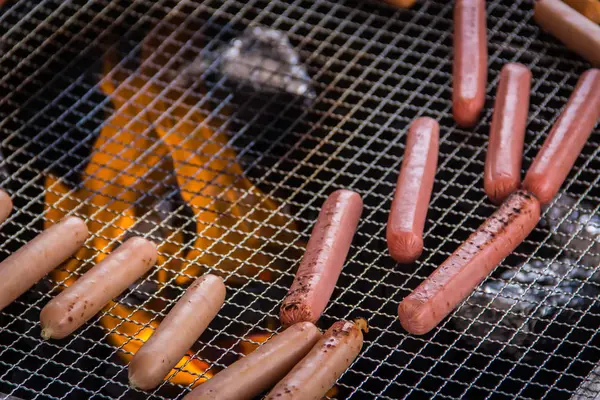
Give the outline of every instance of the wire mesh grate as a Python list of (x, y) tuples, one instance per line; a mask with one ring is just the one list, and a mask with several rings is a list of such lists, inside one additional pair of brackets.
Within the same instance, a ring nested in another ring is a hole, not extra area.
[[(531, 1), (488, 1), (489, 82), (484, 116), (473, 130), (456, 128), (451, 115), (452, 3), (443, 1), (422, 1), (412, 10), (396, 10), (378, 2), (281, 1), (101, 0), (88, 1), (24, 0), (3, 6), (0, 16), (2, 36), (0, 130), (2, 136), (1, 185), (13, 195), (15, 209), (0, 231), (0, 254), (5, 257), (62, 215), (73, 214), (85, 218), (94, 234), (74, 260), (0, 313), (0, 392), (25, 399), (166, 399), (183, 397), (193, 383), (220, 370), (243, 354), (245, 345), (260, 342), (258, 333), (269, 335), (278, 330), (278, 310), (322, 202), (336, 188), (352, 188), (362, 195), (366, 206), (353, 245), (333, 298), (319, 324), (323, 329), (339, 318), (366, 317), (371, 327), (361, 355), (341, 379), (330, 397), (399, 399), (436, 398), (570, 398), (600, 361), (596, 301), (587, 289), (599, 286), (588, 273), (583, 284), (565, 294), (562, 282), (571, 282), (570, 272), (556, 278), (550, 268), (534, 268), (536, 262), (551, 266), (569, 257), (568, 271), (592, 271), (599, 257), (594, 243), (580, 238), (598, 214), (599, 130), (595, 129), (562, 190), (575, 202), (555, 202), (544, 218), (558, 210), (555, 222), (541, 225), (498, 269), (489, 282), (524, 291), (519, 294), (499, 292), (498, 297), (523, 300), (534, 289), (544, 298), (525, 314), (515, 303), (503, 310), (478, 303), (484, 285), (435, 331), (421, 338), (405, 334), (397, 320), (397, 304), (462, 242), (494, 209), (483, 194), (482, 172), (493, 98), (500, 69), (506, 62), (520, 62), (530, 67), (534, 76), (523, 167), (528, 167), (586, 65), (537, 28), (531, 19)], [(155, 324), (183, 292), (190, 279), (208, 271), (228, 277), (227, 304), (194, 347), (189, 367), (205, 366), (185, 382), (168, 381), (149, 395), (128, 388), (126, 362), (139, 333)], [(69, 339), (43, 342), (38, 325), (40, 308), (63, 287), (130, 234), (144, 235), (161, 244), (158, 268)], [(214, 76), (210, 67), (186, 85), (177, 84), (183, 68), (198, 56), (208, 59), (252, 24), (285, 31), (310, 73), (317, 95), (312, 105), (286, 95), (251, 91)], [(438, 119), (441, 127), (439, 166), (425, 232), (425, 251), (415, 265), (396, 265), (387, 254), (384, 231), (409, 122), (424, 114)], [(568, 298), (550, 314), (539, 311), (559, 296)], [(505, 272), (529, 273), (534, 279), (526, 284)], [(571, 221), (574, 213), (591, 216), (589, 220)]]

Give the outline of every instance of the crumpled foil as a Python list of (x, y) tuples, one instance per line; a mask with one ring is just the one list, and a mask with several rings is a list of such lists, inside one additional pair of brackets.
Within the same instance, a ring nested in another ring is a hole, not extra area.
[(312, 87), (310, 77), (298, 54), (293, 48), (287, 36), (283, 32), (269, 28), (254, 26), (246, 29), (241, 35), (222, 47), (213, 55), (209, 57), (204, 56), (196, 59), (184, 72), (186, 81), (216, 67), (216, 72), (231, 81), (241, 85), (250, 87), (256, 91), (270, 91), (300, 96), (310, 99), (315, 98), (315, 92)]

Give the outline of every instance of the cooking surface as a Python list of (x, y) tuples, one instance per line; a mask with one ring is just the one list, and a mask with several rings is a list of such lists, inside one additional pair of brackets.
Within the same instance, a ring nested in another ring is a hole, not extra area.
[[(193, 277), (209, 270), (229, 277), (227, 303), (196, 345), (193, 364), (212, 374), (246, 353), (249, 345), (278, 330), (278, 311), (322, 203), (333, 190), (349, 187), (364, 196), (365, 209), (347, 261), (330, 304), (318, 325), (324, 329), (340, 318), (366, 317), (371, 325), (361, 355), (339, 381), (333, 397), (354, 398), (569, 398), (600, 359), (598, 309), (593, 298), (585, 309), (568, 309), (538, 321), (524, 348), (510, 341), (522, 330), (519, 324), (503, 337), (460, 339), (468, 328), (449, 319), (423, 338), (406, 334), (397, 320), (397, 304), (449, 255), (494, 209), (483, 192), (484, 156), (498, 74), (505, 62), (519, 62), (531, 67), (533, 78), (523, 169), (528, 167), (582, 72), (590, 66), (536, 27), (531, 18), (531, 1), (488, 1), (489, 74), (486, 107), (481, 120), (473, 130), (455, 127), (451, 113), (452, 2), (421, 1), (409, 11), (367, 1), (149, 1), (42, 1), (21, 1), (0, 11), (2, 38), (0, 120), (1, 143), (0, 186), (10, 191), (16, 208), (0, 230), (0, 255), (4, 258), (42, 230), (45, 222), (69, 213), (84, 217), (96, 233), (73, 263), (36, 286), (0, 314), (0, 392), (25, 399), (179, 399), (199, 374), (180, 384), (168, 382), (148, 396), (128, 388), (125, 358), (135, 339), (123, 326), (151, 327), (137, 314), (161, 318)], [(164, 243), (157, 270), (107, 311), (65, 340), (43, 342), (39, 327), (39, 311), (58, 290), (57, 279), (65, 284), (123, 239), (124, 230)], [(197, 56), (210, 58), (252, 24), (285, 31), (311, 77), (316, 96), (312, 103), (288, 95), (258, 92), (232, 83), (207, 70), (182, 86), (177, 77)], [(431, 116), (440, 122), (440, 160), (425, 231), (425, 251), (415, 265), (396, 265), (386, 252), (385, 227), (409, 123), (418, 116)], [(563, 188), (563, 192), (592, 206), (590, 214), (599, 215), (600, 130), (596, 127)], [(550, 238), (556, 228), (541, 226), (496, 270), (496, 276), (527, 261), (550, 264), (566, 255)], [(599, 258), (587, 246), (575, 261)], [(206, 203), (195, 203), (194, 191), (198, 186)], [(511, 309), (497, 317), (511, 319)], [(182, 170), (191, 166), (195, 172), (185, 175)]]

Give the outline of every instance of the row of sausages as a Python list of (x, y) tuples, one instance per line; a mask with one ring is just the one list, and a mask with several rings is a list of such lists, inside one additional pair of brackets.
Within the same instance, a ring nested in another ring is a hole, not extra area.
[[(414, 334), (425, 334), (435, 327), (491, 273), (499, 263), (524, 240), (539, 222), (541, 207), (549, 203), (558, 192), (600, 117), (600, 70), (592, 69), (583, 73), (563, 110), (527, 172), (521, 185), (520, 178), (522, 153), (527, 115), (531, 74), (527, 68), (518, 64), (509, 64), (502, 69), (494, 110), (485, 165), (484, 186), (489, 199), (501, 206), (463, 244), (408, 296), (400, 304), (398, 310), (400, 322), (405, 329)], [(419, 218), (418, 231), (394, 222), (409, 215), (425, 215), (430, 196), (416, 201), (424, 190), (421, 185), (427, 184), (426, 191), (430, 194), (432, 178), (427, 175), (435, 173), (435, 155), (431, 155), (429, 144), (423, 141), (421, 149), (416, 150), (410, 147), (414, 124), (409, 132), (406, 157), (419, 159), (410, 161), (404, 160), (402, 168), (413, 165), (431, 165), (425, 168), (401, 171), (388, 225), (388, 246), (392, 255), (400, 261), (412, 260), (413, 249), (407, 252), (411, 257), (398, 257), (398, 252), (407, 246), (397, 239), (403, 234), (421, 234), (424, 218)], [(399, 208), (398, 204), (411, 204), (412, 209)], [(402, 174), (410, 174), (412, 178), (403, 180)], [(403, 214), (398, 217), (391, 217), (395, 213)]]
[[(454, 8), (454, 42), (453, 79), (452, 105), (454, 118), (458, 125), (465, 127), (473, 126), (477, 121), (484, 106), (487, 80), (487, 66), (488, 62), (485, 0), (456, 0)], [(534, 20), (544, 29), (560, 40), (569, 48), (589, 61), (593, 66), (600, 67), (600, 27), (573, 8), (559, 0), (537, 0), (534, 4)]]
[[(484, 278), (527, 237), (539, 221), (541, 206), (549, 203), (556, 194), (571, 169), (600, 116), (600, 70), (592, 69), (583, 73), (568, 102), (529, 169), (521, 186), (520, 178), (521, 164), (532, 73), (521, 64), (508, 64), (502, 69), (495, 104), (485, 165), (484, 186), (489, 199), (501, 206), (433, 274), (400, 303), (398, 311), (401, 324), (408, 331), (415, 334), (424, 334), (432, 329), (475, 289)], [(348, 190), (338, 190), (330, 195), (323, 205), (293, 283), (280, 309), (281, 323), (286, 326), (305, 321), (316, 322), (327, 305), (339, 277), (364, 205), (359, 194)], [(416, 261), (423, 249), (423, 230), (434, 181), (438, 155), (439, 125), (435, 120), (425, 117), (414, 121), (409, 128), (404, 156), (389, 215), (386, 234), (389, 252), (401, 264)]]
[[(367, 330), (366, 321), (337, 321), (323, 335), (312, 322), (289, 323), (287, 329), (272, 338), (253, 353), (239, 360), (188, 394), (185, 399), (250, 399), (275, 385), (267, 399), (319, 399), (331, 388), (360, 352), (363, 341), (362, 330)], [(157, 260), (157, 250), (153, 243), (141, 237), (133, 237), (122, 244), (49, 302), (42, 310), (40, 316), (43, 339), (61, 339), (71, 334), (150, 270)], [(209, 274), (199, 278), (186, 290), (155, 331), (134, 356), (129, 365), (129, 380), (131, 387), (150, 391), (162, 382), (206, 329), (224, 304), (227, 289), (221, 277)], [(68, 217), (47, 229), (0, 263), (0, 310), (16, 299), (38, 281), (72, 255), (83, 245), (89, 235), (85, 222), (78, 217)], [(0, 190), (0, 222), (5, 221), (12, 209), (12, 202), (7, 193)], [(349, 246), (354, 228), (345, 240), (338, 232), (330, 233), (325, 240), (347, 241)], [(325, 215), (333, 214), (336, 222), (339, 215), (330, 206), (336, 207), (330, 202), (325, 209)], [(339, 262), (341, 267), (345, 254)], [(340, 192), (342, 199), (346, 193)]]

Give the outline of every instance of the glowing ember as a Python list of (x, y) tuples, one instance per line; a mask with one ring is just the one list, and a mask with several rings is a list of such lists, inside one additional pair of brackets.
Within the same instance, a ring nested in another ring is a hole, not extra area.
[[(208, 270), (224, 275), (230, 284), (243, 283), (246, 277), (270, 280), (277, 265), (271, 256), (260, 250), (273, 243), (289, 243), (295, 240), (293, 221), (281, 211), (282, 207), (259, 190), (244, 175), (234, 150), (228, 147), (228, 139), (220, 127), (209, 127), (206, 118), (211, 112), (198, 106), (200, 99), (179, 89), (172, 88), (170, 83), (177, 73), (170, 69), (173, 49), (162, 46), (164, 40), (150, 37), (144, 42), (141, 66), (134, 73), (115, 63), (115, 57), (107, 54), (104, 75), (99, 88), (109, 97), (115, 111), (108, 117), (99, 134), (82, 177), (82, 185), (74, 190), (52, 176), (47, 176), (45, 198), (47, 227), (72, 211), (86, 217), (92, 237), (76, 255), (76, 259), (68, 262), (52, 274), (52, 279), (64, 286), (70, 285), (90, 265), (82, 266), (79, 260), (99, 261), (124, 240), (131, 230), (160, 237), (158, 269), (151, 278), (158, 283), (156, 294), (168, 283), (184, 285)], [(164, 303), (152, 296), (144, 302), (144, 311), (113, 302), (104, 309), (110, 312), (100, 318), (101, 325), (110, 332), (107, 340), (119, 349), (119, 355), (127, 363), (153, 331), (158, 323), (150, 310), (163, 311)], [(186, 385), (202, 382), (216, 372), (209, 364), (194, 357), (189, 353), (170, 374), (170, 382)], [(164, 208), (173, 197), (173, 188), (193, 214), (195, 229), (194, 244), (184, 238), (181, 226), (172, 226), (172, 220), (164, 220)], [(170, 76), (171, 81), (164, 83), (165, 75)]]

